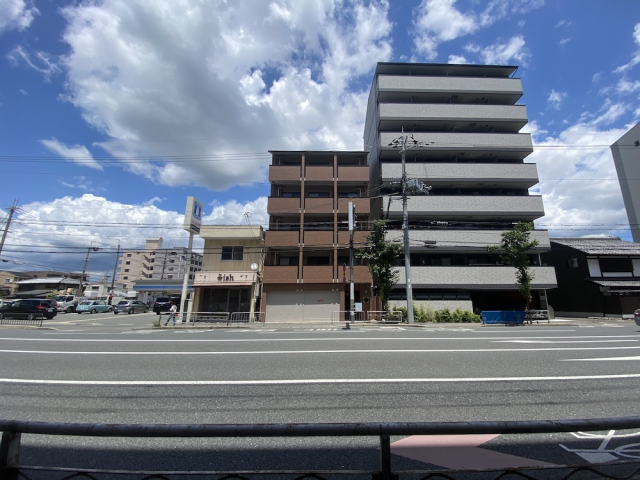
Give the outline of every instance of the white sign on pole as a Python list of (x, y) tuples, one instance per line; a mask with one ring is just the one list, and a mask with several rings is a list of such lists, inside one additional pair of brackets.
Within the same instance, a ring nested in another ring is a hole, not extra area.
[(190, 233), (199, 234), (200, 230), (203, 212), (203, 207), (202, 203), (192, 196), (188, 196), (187, 199), (187, 203), (185, 213), (185, 219), (183, 228)]

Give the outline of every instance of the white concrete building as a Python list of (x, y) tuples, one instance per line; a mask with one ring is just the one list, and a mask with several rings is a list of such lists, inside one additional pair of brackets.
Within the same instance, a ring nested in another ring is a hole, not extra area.
[[(503, 232), (519, 221), (532, 221), (545, 215), (541, 196), (529, 194), (528, 189), (539, 183), (536, 165), (525, 163), (526, 157), (534, 151), (530, 134), (518, 132), (528, 123), (526, 106), (517, 104), (523, 93), (521, 80), (513, 77), (518, 67), (500, 66), (437, 64), (378, 63), (369, 98), (365, 127), (365, 147), (369, 152), (371, 196), (379, 192), (379, 198), (372, 201), (372, 217), (389, 219), (389, 240), (402, 242), (401, 151), (389, 145), (405, 131), (423, 145), (406, 151), (406, 176), (433, 187), (429, 195), (409, 195), (408, 204), (412, 280), (414, 304), (428, 304), (436, 310), (444, 307), (483, 310), (521, 308), (525, 305), (517, 289), (514, 267), (500, 265), (498, 254), (488, 252), (486, 246), (499, 244)], [(540, 265), (539, 253), (550, 249), (547, 231), (536, 231), (531, 235), (541, 243), (530, 255), (535, 274), (533, 307), (547, 308), (545, 290), (556, 286), (554, 268)], [(390, 297), (392, 305), (406, 306), (405, 269), (399, 265), (400, 279)]]
[(632, 128), (610, 147), (611, 149), (617, 173), (633, 239), (636, 243), (640, 242), (640, 123)]

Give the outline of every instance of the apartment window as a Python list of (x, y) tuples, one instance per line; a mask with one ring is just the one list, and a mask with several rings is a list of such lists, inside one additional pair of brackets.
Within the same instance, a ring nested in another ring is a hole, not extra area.
[(130, 261), (126, 261), (125, 264), (126, 265), (130, 265), (131, 262)]
[(222, 253), (221, 260), (243, 260), (243, 246), (222, 246)]
[(299, 257), (295, 256), (288, 257), (281, 256), (278, 260), (278, 265), (285, 266), (297, 266), (299, 263)]
[(576, 257), (572, 257), (567, 260), (567, 264), (568, 268), (578, 268), (578, 260)]
[(308, 197), (311, 198), (329, 198), (330, 196), (330, 192), (309, 192)]
[(168, 269), (169, 271), (173, 271), (173, 267), (169, 267)]
[(300, 198), (300, 192), (282, 192), (282, 197), (285, 198)]
[(123, 279), (126, 280), (128, 279), (128, 276), (124, 276)]
[(307, 257), (307, 263), (305, 263), (309, 266), (313, 266), (330, 265), (330, 257), (328, 256), (314, 256), (312, 257)]
[(126, 269), (123, 271), (128, 272), (129, 272), (129, 269)]
[(173, 277), (173, 275), (168, 275), (167, 277), (168, 279), (172, 279)]
[(132, 254), (128, 254), (125, 256), (129, 257), (132, 257)]

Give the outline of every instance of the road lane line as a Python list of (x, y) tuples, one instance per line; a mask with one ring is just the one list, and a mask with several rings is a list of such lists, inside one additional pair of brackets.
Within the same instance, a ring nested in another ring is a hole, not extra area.
[(399, 378), (381, 379), (375, 378), (353, 379), (288, 379), (248, 380), (143, 380), (66, 380), (34, 379), (0, 378), (0, 384), (76, 385), (97, 385), (109, 386), (113, 385), (130, 386), (170, 386), (191, 385), (195, 386), (206, 385), (228, 386), (275, 385), (305, 385), (328, 384), (389, 384), (412, 383), (470, 383), (493, 382), (581, 381), (627, 379), (640, 378), (640, 373), (636, 374), (627, 374), (571, 376), (529, 377), (497, 377), (475, 378)]
[(640, 356), (634, 356), (630, 357), (605, 357), (601, 358), (579, 359), (564, 359), (560, 361), (638, 361), (640, 360)]
[[(200, 342), (223, 343), (279, 342), (322, 341), (329, 341), (333, 342), (342, 341), (430, 341), (440, 342), (444, 340), (459, 341), (497, 341), (518, 340), (522, 339), (529, 340), (542, 339), (540, 340), (587, 339), (640, 339), (640, 335), (611, 335), (609, 336), (587, 336), (527, 337), (520, 336), (516, 337), (486, 337), (482, 338), (472, 337), (359, 337), (340, 337), (278, 338), (249, 338), (233, 339), (213, 338), (205, 339), (201, 338), (177, 339), (173, 338), (143, 339), (92, 339), (70, 338), (34, 338), (28, 337), (22, 338), (0, 337), (0, 341), (21, 342), (78, 342), (131, 343), (140, 342), (175, 343)], [(172, 333), (170, 330), (165, 333)]]
[(570, 343), (607, 343), (630, 342), (638, 342), (638, 340), (630, 339), (620, 339), (616, 340), (548, 340), (504, 340), (494, 341), (494, 343), (510, 343), (533, 344), (547, 344)]
[(631, 347), (574, 347), (558, 348), (554, 347), (542, 348), (502, 348), (480, 349), (362, 349), (338, 350), (334, 349), (326, 350), (285, 350), (245, 351), (76, 351), (54, 350), (30, 350), (0, 349), (0, 353), (25, 354), (70, 355), (195, 355), (254, 355), (329, 354), (356, 354), (360, 353), (375, 354), (388, 353), (392, 354), (407, 353), (485, 353), (514, 352), (585, 351), (624, 350), (640, 350), (640, 345)]

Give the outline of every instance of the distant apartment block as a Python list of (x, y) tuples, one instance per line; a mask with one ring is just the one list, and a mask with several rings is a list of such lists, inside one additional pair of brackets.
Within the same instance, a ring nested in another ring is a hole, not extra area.
[[(369, 233), (370, 202), (368, 184), (367, 152), (287, 151), (271, 151), (272, 161), (269, 170), (271, 193), (268, 199), (269, 228), (265, 233), (266, 252), (264, 269), (261, 307), (267, 321), (330, 320), (332, 312), (348, 310), (350, 303), (349, 282), (350, 276), (349, 257), (348, 202), (354, 203), (357, 220), (354, 244), (361, 247)], [(369, 310), (372, 304), (371, 277), (367, 266), (358, 261), (354, 267), (355, 301), (362, 304), (363, 311)]]
[(188, 251), (185, 247), (162, 248), (163, 238), (147, 238), (143, 249), (125, 250), (119, 258), (116, 277), (124, 286), (125, 290), (131, 290), (137, 280), (164, 280), (181, 281), (188, 272), (189, 278), (193, 280), (195, 273), (202, 267), (202, 255), (198, 253), (191, 253), (191, 262), (187, 263)]
[[(523, 300), (517, 290), (515, 268), (501, 265), (497, 253), (488, 252), (486, 246), (499, 244), (502, 233), (519, 221), (532, 221), (545, 215), (541, 195), (531, 195), (528, 190), (539, 182), (536, 165), (524, 161), (534, 151), (530, 135), (519, 131), (528, 123), (526, 106), (517, 104), (523, 94), (521, 80), (514, 77), (517, 67), (508, 66), (390, 63), (378, 63), (369, 96), (365, 127), (365, 147), (369, 150), (370, 188), (380, 196), (372, 200), (372, 217), (388, 219), (388, 240), (402, 242), (402, 204), (399, 187), (402, 175), (400, 149), (390, 145), (405, 132), (412, 135), (419, 145), (406, 151), (406, 172), (408, 177), (418, 180), (433, 188), (429, 195), (411, 194), (408, 199), (411, 272), (414, 304), (427, 304), (436, 309), (447, 307), (484, 310), (522, 308)], [(545, 290), (557, 286), (553, 267), (542, 266), (538, 255), (550, 248), (547, 231), (537, 230), (530, 236), (540, 242), (529, 254), (535, 276), (533, 282), (533, 305), (537, 308), (547, 308)], [(406, 306), (406, 280), (403, 258), (398, 265), (399, 280), (390, 297), (392, 305)]]
[(640, 123), (632, 128), (611, 146), (612, 153), (629, 222), (634, 243), (640, 242)]

